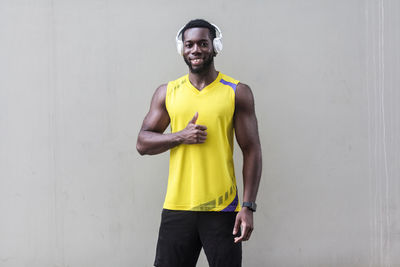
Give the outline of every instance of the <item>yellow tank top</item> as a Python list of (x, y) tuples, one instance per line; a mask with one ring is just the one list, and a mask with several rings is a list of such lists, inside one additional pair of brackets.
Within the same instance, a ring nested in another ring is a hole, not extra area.
[(170, 118), (171, 132), (177, 132), (183, 130), (198, 111), (198, 117), (196, 124), (207, 126), (207, 138), (204, 144), (181, 144), (170, 150), (170, 159), (168, 185), (164, 208), (174, 210), (207, 211), (240, 211), (240, 206), (237, 191), (233, 158), (233, 118), (235, 107), (235, 92), (238, 81), (219, 72), (217, 79), (200, 91), (191, 84), (187, 75), (168, 83), (166, 97), (166, 108)]

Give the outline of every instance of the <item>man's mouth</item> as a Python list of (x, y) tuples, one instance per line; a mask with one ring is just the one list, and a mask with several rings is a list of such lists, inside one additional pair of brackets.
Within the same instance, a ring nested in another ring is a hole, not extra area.
[(199, 65), (203, 63), (203, 59), (198, 59), (200, 58), (196, 59), (192, 59), (190, 60), (192, 65)]

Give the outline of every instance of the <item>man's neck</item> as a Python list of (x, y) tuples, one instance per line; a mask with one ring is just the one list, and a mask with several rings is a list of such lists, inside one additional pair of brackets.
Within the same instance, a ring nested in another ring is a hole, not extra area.
[(200, 91), (208, 85), (210, 84), (217, 78), (218, 74), (214, 66), (211, 66), (206, 72), (202, 73), (193, 73), (189, 71), (189, 80), (193, 86), (199, 90)]

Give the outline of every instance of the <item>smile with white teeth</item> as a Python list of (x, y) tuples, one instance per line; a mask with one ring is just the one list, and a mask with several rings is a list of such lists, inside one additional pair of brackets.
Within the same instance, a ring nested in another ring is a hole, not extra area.
[(201, 64), (203, 60), (201, 59), (193, 59), (191, 60), (192, 64), (196, 65)]

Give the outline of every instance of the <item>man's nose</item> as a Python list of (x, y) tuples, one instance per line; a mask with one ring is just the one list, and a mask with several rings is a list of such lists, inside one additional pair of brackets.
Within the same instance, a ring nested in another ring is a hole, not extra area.
[(192, 53), (200, 53), (201, 51), (200, 46), (196, 44), (194, 44), (192, 48)]

